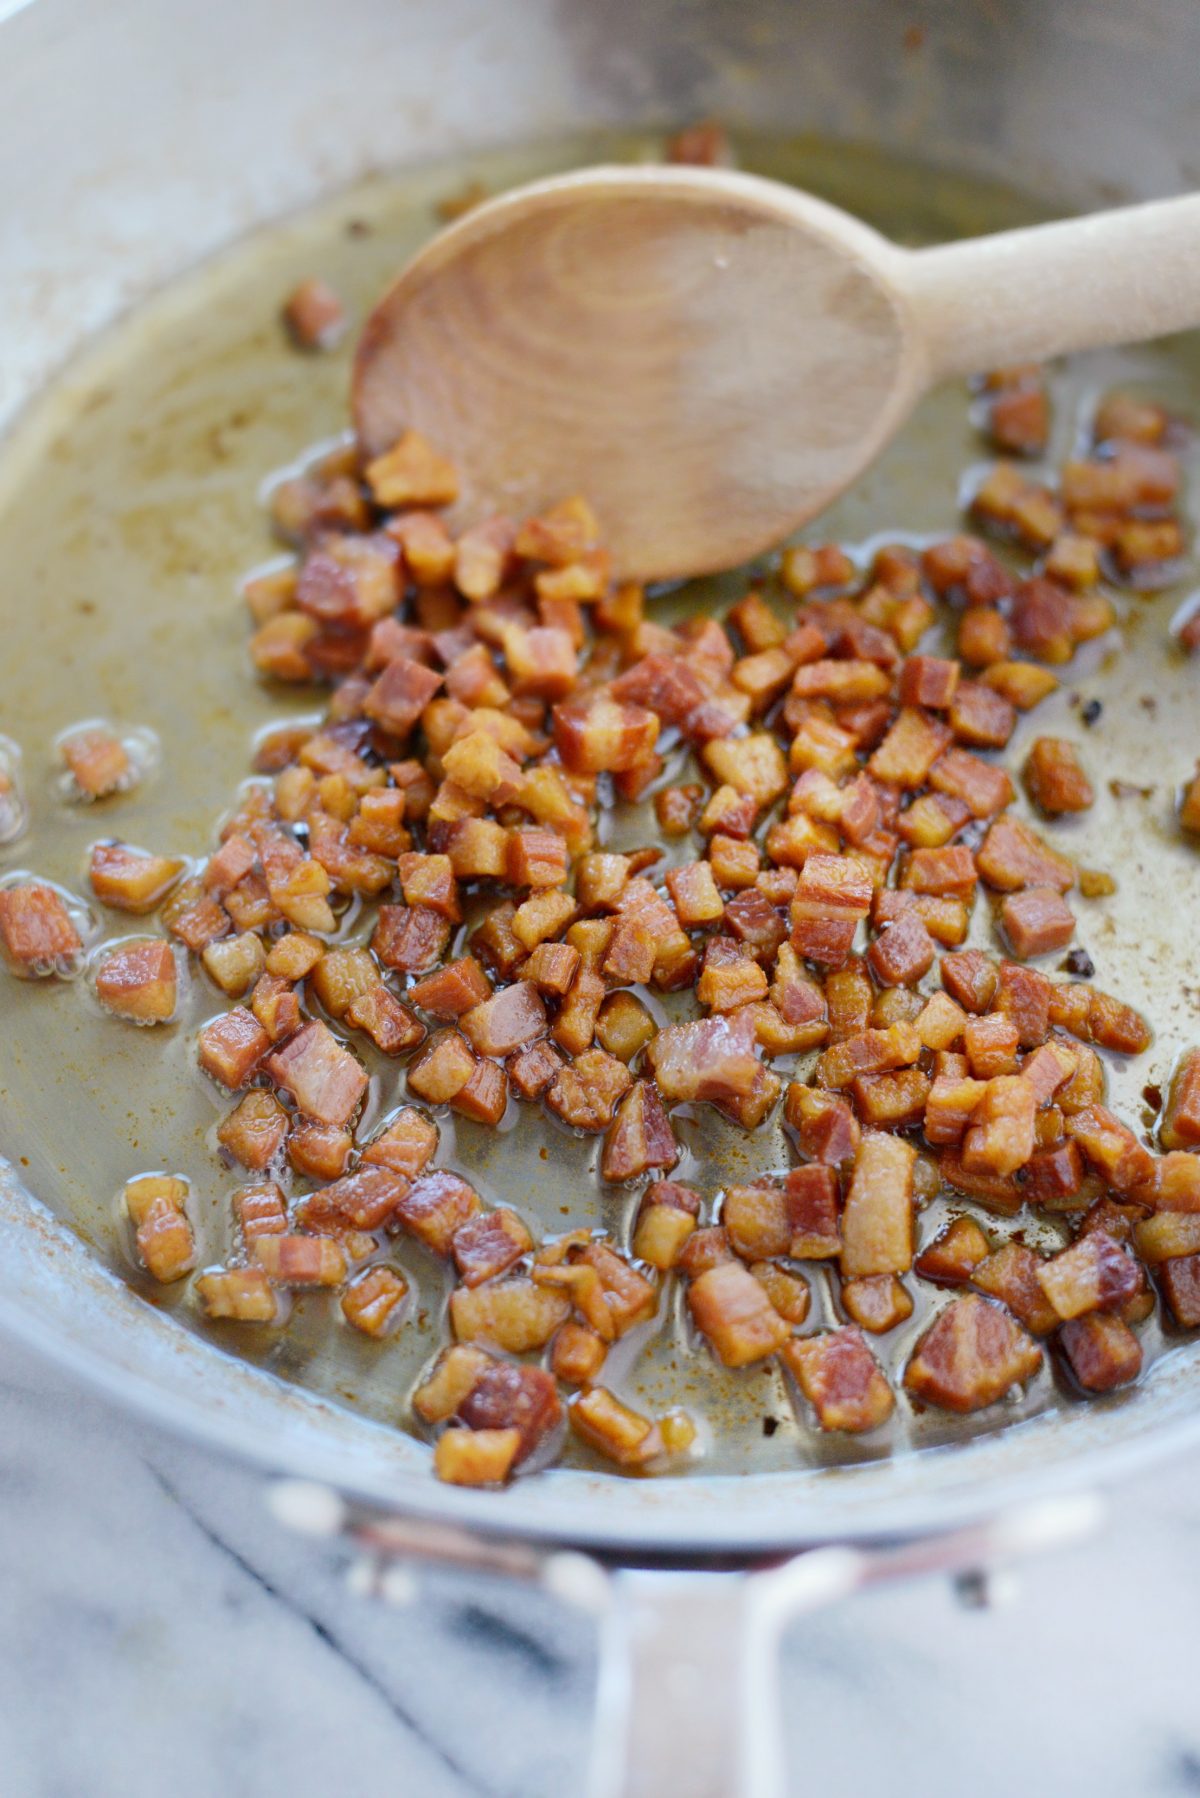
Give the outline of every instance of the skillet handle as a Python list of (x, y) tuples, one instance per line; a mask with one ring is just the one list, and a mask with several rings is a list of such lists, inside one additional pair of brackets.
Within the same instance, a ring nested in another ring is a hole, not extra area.
[(473, 1535), (458, 1526), (355, 1507), (328, 1487), (283, 1480), (272, 1487), (270, 1503), (279, 1520), (308, 1535), (343, 1539), (359, 1553), (352, 1572), (355, 1589), (406, 1604), (420, 1566), (455, 1568), (471, 1577), (500, 1576), (538, 1584), (600, 1620), (601, 1664), (588, 1798), (784, 1798), (785, 1776), (779, 1725), (778, 1659), (783, 1630), (792, 1620), (875, 1584), (936, 1574), (961, 1578), (1070, 1545), (1095, 1532), (1105, 1513), (1099, 1494), (1082, 1492), (1036, 1501), (955, 1530), (881, 1545), (816, 1548), (745, 1574), (614, 1568), (584, 1554), (519, 1540)]
[[(599, 1678), (588, 1798), (767, 1798), (782, 1798), (778, 1697), (773, 1666), (761, 1667), (764, 1657), (755, 1650), (753, 1582), (743, 1575), (626, 1572), (615, 1575), (612, 1600), (601, 1629)], [(752, 1664), (767, 1675), (765, 1685), (747, 1675)]]
[(751, 1573), (614, 1571), (601, 1621), (600, 1667), (588, 1798), (784, 1798), (787, 1784), (781, 1729), (779, 1662), (782, 1635), (789, 1622), (878, 1583), (936, 1573), (960, 1578), (1073, 1543), (1097, 1529), (1104, 1507), (1092, 1493), (1039, 1502), (964, 1529), (886, 1546), (818, 1548)]

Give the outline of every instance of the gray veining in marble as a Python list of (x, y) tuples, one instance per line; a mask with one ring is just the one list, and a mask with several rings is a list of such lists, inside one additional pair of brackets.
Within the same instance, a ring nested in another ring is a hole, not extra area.
[[(336, 1550), (284, 1533), (265, 1512), (259, 1476), (213, 1460), (117, 1414), (28, 1355), (4, 1344), (0, 1382), (0, 1793), (6, 1798), (260, 1798), (264, 1793), (347, 1798), (554, 1798), (581, 1791), (595, 1661), (590, 1624), (529, 1590), (439, 1583), (399, 1610), (351, 1594)], [(1110, 1528), (1100, 1540), (1027, 1570), (1009, 1607), (982, 1613), (962, 1609), (942, 1582), (882, 1590), (801, 1625), (788, 1641), (784, 1687), (794, 1791), (836, 1798), (872, 1791), (1006, 1797), (1014, 1791), (1147, 1798), (1200, 1791), (1200, 1714), (1194, 1671), (1199, 1655), (1200, 1455), (1142, 1477), (1115, 1494)]]

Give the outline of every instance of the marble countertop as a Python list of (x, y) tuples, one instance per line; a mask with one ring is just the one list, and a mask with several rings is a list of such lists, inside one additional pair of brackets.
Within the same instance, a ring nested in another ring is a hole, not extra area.
[[(596, 1662), (588, 1620), (536, 1592), (486, 1585), (421, 1590), (399, 1610), (353, 1594), (335, 1548), (286, 1533), (266, 1511), (262, 1477), (157, 1434), (6, 1342), (0, 1387), (0, 1786), (8, 1798), (141, 1798), (168, 1788), (174, 1798), (414, 1794), (414, 1798), (549, 1798), (581, 1791)], [(1007, 1606), (980, 1612), (962, 1608), (943, 1580), (880, 1590), (799, 1625), (787, 1642), (783, 1690), (794, 1791), (999, 1794), (1087, 1793), (1094, 1798), (1200, 1793), (1200, 1711), (1193, 1672), (1200, 1654), (1200, 1454), (1121, 1486), (1102, 1537), (1025, 1569)]]

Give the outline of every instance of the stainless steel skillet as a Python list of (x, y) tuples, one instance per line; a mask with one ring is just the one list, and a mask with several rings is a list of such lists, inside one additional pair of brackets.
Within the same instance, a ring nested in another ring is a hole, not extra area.
[[(1166, 192), (1195, 181), (1189, 160), (1200, 144), (1186, 105), (1200, 22), (1185, 4), (1004, 7), (917, 8), (902, 32), (891, 9), (774, 6), (448, 5), (291, 6), (285, 29), (269, 3), (168, 7), (125, 0), (99, 16), (67, 0), (37, 0), (0, 27), (0, 163), (7, 185), (0, 221), (0, 418), (7, 420), (86, 334), (127, 302), (231, 236), (365, 170), (443, 148), (545, 135), (567, 127), (718, 111), (767, 125), (869, 139), (1008, 178), (1064, 205)], [(762, 1562), (810, 1544), (912, 1540), (996, 1516), (1013, 1505), (1117, 1474), (1195, 1433), (1198, 1350), (1181, 1346), (1119, 1403), (1034, 1417), (1003, 1433), (868, 1465), (635, 1485), (580, 1471), (523, 1483), (507, 1495), (449, 1493), (433, 1487), (417, 1445), (335, 1404), (224, 1357), (148, 1309), (22, 1190), (47, 1190), (18, 1164), (25, 1149), (8, 1114), (0, 1147), (17, 1165), (0, 1180), (0, 1311), (11, 1326), (103, 1384), (112, 1395), (210, 1443), (339, 1488), (405, 1516), (521, 1543), (584, 1546), (618, 1560)], [(1130, 894), (1129, 938), (1144, 953), (1176, 944), (1190, 889), (1182, 866)], [(1150, 725), (1136, 703), (1144, 690), (1169, 699), (1170, 674), (1147, 627), (1125, 667), (1127, 772), (1139, 779)], [(63, 1141), (87, 1131), (87, 1109), (62, 1107)], [(0, 618), (10, 618), (25, 596), (0, 585)], [(32, 681), (9, 651), (0, 684)], [(1159, 717), (1155, 740), (1170, 741), (1171, 725)], [(1170, 716), (1187, 723), (1186, 698)]]

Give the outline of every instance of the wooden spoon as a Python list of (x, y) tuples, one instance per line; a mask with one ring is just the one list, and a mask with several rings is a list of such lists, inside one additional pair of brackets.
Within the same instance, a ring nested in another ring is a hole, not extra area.
[(871, 463), (930, 384), (946, 376), (1157, 335), (1200, 323), (1200, 196), (1188, 196), (918, 251), (903, 250), (846, 213), (793, 188), (748, 175), (696, 168), (601, 168), (535, 183), (480, 206), (437, 237), (409, 264), (367, 322), (355, 363), (353, 401), (360, 442), (374, 456), (414, 425), (459, 466), (464, 518), (492, 509), (523, 516), (578, 491), (596, 506), (619, 573), (634, 579), (666, 579), (728, 568), (765, 549), (821, 510)]

